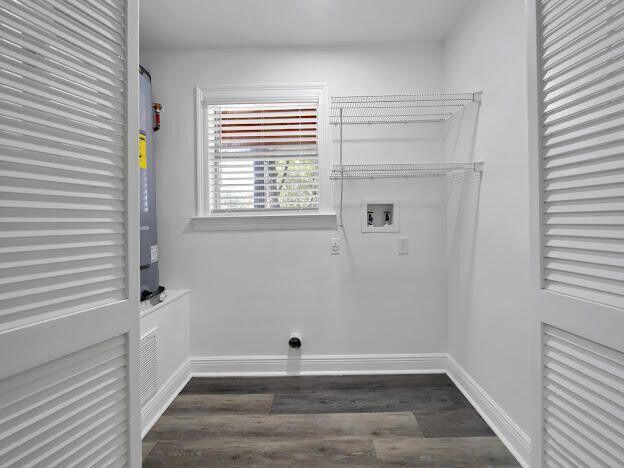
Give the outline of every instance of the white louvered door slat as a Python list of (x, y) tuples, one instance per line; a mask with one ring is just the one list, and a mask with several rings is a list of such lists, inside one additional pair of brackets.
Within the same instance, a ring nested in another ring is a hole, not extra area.
[[(127, 384), (126, 375), (127, 343), (122, 336), (98, 344), (9, 378), (0, 381), (0, 391), (3, 395), (0, 404), (0, 466), (71, 466), (70, 459), (85, 462), (77, 466), (89, 466), (85, 459), (92, 460), (91, 451), (103, 446), (110, 448), (108, 440), (118, 439), (123, 442), (126, 438)], [(125, 451), (119, 454), (118, 459), (125, 460)]]
[(138, 183), (138, 165), (132, 156), (138, 155), (138, 0), (0, 0), (0, 357), (0, 467), (140, 467), (140, 412), (138, 389), (138, 280), (134, 274), (138, 260)]
[(125, 9), (123, 1), (92, 4), (84, 2), (1, 0), (0, 5), (0, 62), (0, 206), (0, 321), (7, 322), (26, 315), (67, 313), (126, 299), (126, 257), (123, 246), (125, 234), (125, 168), (126, 160)]
[(607, 467), (624, 466), (624, 354), (551, 326), (545, 326), (543, 338), (544, 391), (543, 396), (544, 431), (545, 442), (544, 447), (546, 466), (558, 466), (562, 463), (567, 466)]
[(624, 151), (624, 15), (624, 3), (610, 0), (579, 2), (567, 0), (560, 2), (543, 2), (541, 31), (542, 103), (542, 186), (544, 251), (543, 256), (544, 286), (550, 290), (624, 308)]

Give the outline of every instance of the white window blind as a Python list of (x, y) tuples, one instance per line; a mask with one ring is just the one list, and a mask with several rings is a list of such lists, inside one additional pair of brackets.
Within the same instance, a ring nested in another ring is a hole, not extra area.
[(207, 105), (207, 143), (206, 150), (208, 161), (210, 205), (210, 211), (215, 212), (260, 210), (305, 210), (318, 209), (319, 191), (318, 130), (318, 101), (300, 102), (275, 102), (256, 104)]
[(543, 280), (546, 289), (614, 306), (624, 307), (624, 2), (608, 0), (589, 1), (567, 0), (538, 0), (542, 92), (542, 123), (541, 146), (543, 220)]
[(59, 314), (114, 302), (126, 298), (125, 251), (126, 84), (125, 43), (126, 2), (119, 0), (69, 2), (61, 0), (31, 1), (0, 0), (0, 321), (49, 313)]

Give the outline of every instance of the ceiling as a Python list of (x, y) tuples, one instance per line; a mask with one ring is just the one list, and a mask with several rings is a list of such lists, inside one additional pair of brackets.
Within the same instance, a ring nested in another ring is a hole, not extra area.
[(470, 0), (142, 0), (141, 5), (140, 23), (141, 49), (146, 50), (197, 48), (234, 48), (259, 47), (350, 45), (419, 40), (442, 40)]

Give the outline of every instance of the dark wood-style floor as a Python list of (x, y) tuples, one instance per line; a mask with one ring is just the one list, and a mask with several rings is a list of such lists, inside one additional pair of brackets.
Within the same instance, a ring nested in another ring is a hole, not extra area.
[(147, 468), (157, 467), (288, 466), (300, 467), (367, 466), (460, 467), (503, 467), (519, 466), (514, 458), (479, 415), (446, 375), (397, 375), (389, 376), (292, 377), (276, 378), (193, 378), (158, 421), (143, 441), (143, 466)]

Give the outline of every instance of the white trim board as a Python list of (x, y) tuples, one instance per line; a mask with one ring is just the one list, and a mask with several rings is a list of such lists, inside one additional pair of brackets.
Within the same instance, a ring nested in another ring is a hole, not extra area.
[(152, 427), (170, 405), (189, 381), (192, 376), (190, 361), (188, 360), (182, 364), (144, 405), (141, 410), (141, 438), (144, 438)]
[(256, 231), (279, 230), (305, 230), (312, 229), (333, 230), (337, 230), (337, 218), (336, 214), (330, 213), (305, 213), (297, 212), (289, 214), (261, 214), (226, 216), (220, 216), (216, 215), (195, 217), (191, 218), (192, 227), (196, 231)]
[(464, 369), (450, 356), (448, 356), (446, 370), (448, 376), (479, 413), (522, 466), (526, 468), (530, 466), (528, 462), (531, 458), (531, 439), (511, 418)]
[(301, 355), (294, 353), (288, 356), (229, 356), (207, 357), (191, 357), (191, 372), (194, 377), (259, 376), (314, 375), (384, 374), (445, 373), (447, 355), (443, 353), (417, 354), (334, 355)]

